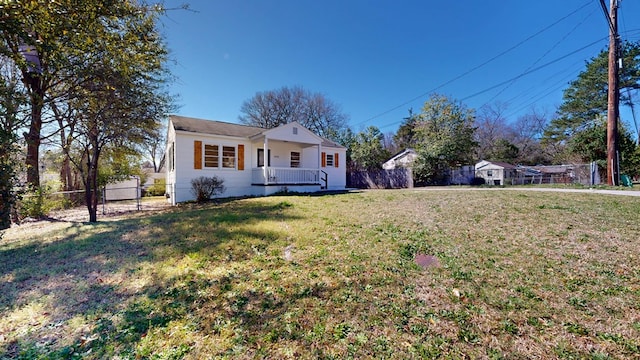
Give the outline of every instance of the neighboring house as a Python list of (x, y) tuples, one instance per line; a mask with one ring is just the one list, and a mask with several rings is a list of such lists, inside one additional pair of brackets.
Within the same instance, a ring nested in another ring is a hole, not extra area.
[(483, 160), (475, 164), (475, 176), (478, 177), (484, 178), (486, 184), (495, 185), (499, 185), (512, 184), (514, 179), (516, 178), (516, 166), (502, 162), (494, 162)]
[(548, 165), (544, 166), (540, 165), (536, 166), (517, 166), (518, 175), (517, 184), (563, 184), (580, 183), (589, 186), (599, 184), (600, 178), (596, 162), (589, 164)]
[(227, 197), (238, 196), (254, 196), (269, 195), (280, 191), (313, 192), (324, 190), (343, 190), (346, 186), (346, 148), (333, 142), (318, 136), (298, 123), (294, 122), (270, 129), (171, 115), (169, 119), (166, 153), (166, 181), (168, 201), (173, 204), (196, 199), (191, 192), (191, 180), (203, 176), (209, 177), (216, 176), (224, 180), (225, 192), (219, 196)]
[(408, 148), (398, 153), (382, 164), (382, 168), (386, 170), (390, 170), (398, 168), (410, 168), (415, 159), (416, 159), (417, 155), (416, 151), (410, 148)]
[(160, 162), (157, 172), (154, 170), (154, 166), (149, 162), (145, 163), (142, 167), (142, 171), (144, 175), (145, 182), (141, 184), (143, 191), (159, 183), (164, 181), (166, 176), (166, 171), (164, 165), (164, 155)]
[(158, 172), (153, 172), (153, 168), (150, 171), (146, 173), (146, 181), (143, 185), (142, 183), (142, 188), (146, 190), (147, 189), (162, 182), (166, 177), (166, 172), (162, 169)]

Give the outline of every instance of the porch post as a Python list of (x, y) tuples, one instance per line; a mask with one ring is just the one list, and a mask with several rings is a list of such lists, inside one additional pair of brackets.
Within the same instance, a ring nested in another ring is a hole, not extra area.
[(266, 134), (264, 138), (263, 151), (263, 168), (264, 184), (267, 185), (269, 184), (268, 169), (268, 140)]
[(321, 183), (322, 175), (321, 177), (322, 160), (323, 162), (322, 155), (322, 144), (321, 141), (318, 145), (318, 155), (317, 176), (317, 182), (320, 183)]

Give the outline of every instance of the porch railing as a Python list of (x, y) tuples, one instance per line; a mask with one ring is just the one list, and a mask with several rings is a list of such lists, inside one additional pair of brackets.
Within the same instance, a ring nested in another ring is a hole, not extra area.
[(291, 185), (296, 184), (319, 184), (320, 182), (319, 169), (304, 168), (285, 168), (267, 167), (267, 175), (265, 179), (263, 168), (252, 168), (252, 183), (255, 184), (265, 185), (278, 184), (287, 184)]

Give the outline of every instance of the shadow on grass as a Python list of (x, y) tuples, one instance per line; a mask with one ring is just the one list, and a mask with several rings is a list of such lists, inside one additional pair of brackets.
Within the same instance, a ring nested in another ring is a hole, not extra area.
[(360, 189), (352, 189), (350, 190), (325, 190), (309, 193), (293, 192), (289, 191), (285, 192), (277, 192), (271, 196), (300, 196), (305, 197), (303, 196), (312, 197), (328, 197), (338, 195), (342, 195), (352, 193), (360, 193), (364, 191)]
[[(114, 355), (115, 349), (130, 348), (146, 334), (150, 327), (163, 325), (193, 310), (195, 286), (222, 286), (213, 279), (186, 279), (180, 276), (165, 278), (159, 275), (142, 274), (143, 266), (160, 273), (161, 264), (173, 264), (186, 257), (197, 253), (203, 267), (216, 262), (222, 264), (246, 260), (253, 256), (255, 248), (265, 248), (272, 242), (281, 238), (283, 234), (258, 224), (265, 222), (280, 222), (294, 218), (285, 211), (290, 204), (282, 203), (230, 201), (219, 206), (211, 205), (196, 206), (144, 218), (89, 224), (76, 223), (60, 232), (48, 234), (52, 238), (4, 245), (0, 247), (0, 318), (18, 318), (18, 324), (1, 321), (0, 328), (8, 329), (0, 340), (0, 355), (10, 357), (69, 356), (87, 346), (84, 333), (64, 334), (69, 319), (77, 317), (94, 322), (90, 325), (99, 336), (91, 342), (93, 351), (91, 357)], [(132, 284), (139, 276), (151, 277), (139, 286)], [(24, 308), (31, 308), (29, 316), (22, 314)], [(116, 315), (123, 320), (115, 324), (112, 318)], [(62, 337), (68, 345), (60, 345)]]

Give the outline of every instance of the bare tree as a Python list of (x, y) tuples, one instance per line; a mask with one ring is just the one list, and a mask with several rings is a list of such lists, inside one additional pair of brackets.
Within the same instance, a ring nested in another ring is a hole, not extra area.
[(491, 158), (495, 151), (499, 140), (508, 138), (508, 135), (511, 131), (504, 115), (507, 110), (507, 104), (497, 102), (493, 104), (482, 106), (477, 112), (474, 126), (476, 127), (475, 138), (478, 143), (477, 154), (477, 159), (487, 159)]
[(398, 147), (395, 143), (394, 138), (395, 134), (392, 132), (386, 132), (385, 134), (384, 132), (382, 143), (383, 141), (383, 146), (390, 154), (394, 154), (401, 150)]
[(244, 102), (240, 110), (242, 114), (238, 118), (244, 124), (266, 128), (271, 128), (295, 121), (324, 137), (335, 139), (341, 131), (345, 129), (348, 118), (341, 110), (338, 105), (319, 93), (311, 93), (301, 87), (297, 86), (292, 88), (285, 87), (275, 90), (259, 92), (252, 98)]
[(521, 163), (532, 164), (532, 165), (551, 162), (550, 151), (542, 146), (541, 141), (544, 131), (549, 123), (549, 115), (547, 111), (532, 107), (529, 113), (518, 118), (512, 126), (512, 142), (520, 149), (519, 159)]
[(162, 123), (164, 124), (156, 129), (151, 129), (145, 141), (141, 146), (141, 152), (145, 154), (145, 156), (152, 166), (155, 173), (158, 173), (163, 164), (166, 140), (167, 123)]

